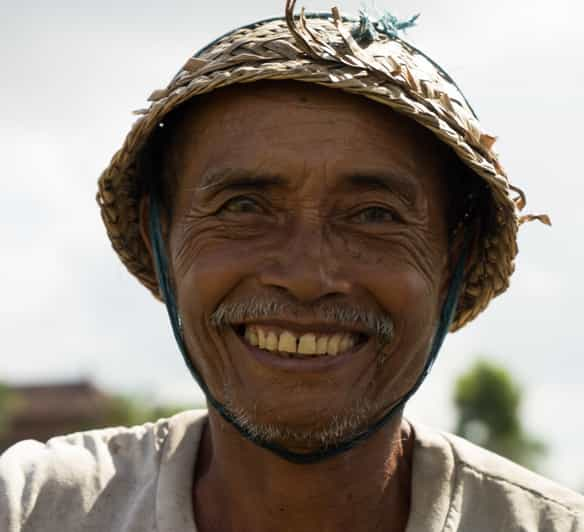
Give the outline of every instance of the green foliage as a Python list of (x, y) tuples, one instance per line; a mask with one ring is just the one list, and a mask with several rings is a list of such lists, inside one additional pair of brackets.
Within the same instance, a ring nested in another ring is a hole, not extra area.
[(541, 441), (527, 434), (521, 424), (520, 411), (522, 399), (522, 391), (507, 370), (488, 361), (480, 360), (467, 372), (459, 377), (455, 384), (454, 402), (458, 416), (455, 433), (529, 468), (536, 469), (538, 461), (546, 454), (546, 447)]

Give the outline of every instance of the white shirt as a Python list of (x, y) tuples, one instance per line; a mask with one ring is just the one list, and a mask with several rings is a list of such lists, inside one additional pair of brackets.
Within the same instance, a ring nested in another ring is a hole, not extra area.
[[(203, 426), (207, 418), (206, 411), (188, 411), (168, 419), (131, 428), (109, 428), (53, 438), (46, 444), (27, 440), (15, 445), (0, 456), (0, 532), (196, 532), (191, 496), (194, 467)], [(544, 532), (584, 532), (584, 498), (506, 460), (452, 435), (440, 433), (414, 423), (415, 443), (413, 458), (412, 505), (406, 532), (490, 532), (499, 531)]]

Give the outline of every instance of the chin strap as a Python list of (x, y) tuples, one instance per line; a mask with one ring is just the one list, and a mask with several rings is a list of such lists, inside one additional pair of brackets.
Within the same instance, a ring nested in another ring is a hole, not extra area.
[(241, 425), (225, 406), (214, 397), (203, 380), (188, 353), (182, 337), (180, 319), (176, 301), (168, 275), (168, 264), (161, 232), (158, 200), (153, 194), (150, 199), (149, 227), (154, 261), (161, 294), (165, 302), (176, 342), (186, 364), (195, 380), (205, 395), (209, 404), (246, 439), (290, 462), (298, 464), (310, 464), (320, 462), (347, 451), (369, 438), (385, 425), (396, 414), (402, 412), (408, 400), (419, 388), (430, 372), (452, 322), (455, 312), (462, 283), (468, 247), (468, 233), (466, 234), (463, 250), (456, 266), (446, 299), (441, 312), (439, 324), (435, 334), (429, 355), (422, 372), (413, 387), (400, 399), (378, 420), (361, 433), (347, 440), (307, 454), (292, 452), (282, 447), (259, 438)]

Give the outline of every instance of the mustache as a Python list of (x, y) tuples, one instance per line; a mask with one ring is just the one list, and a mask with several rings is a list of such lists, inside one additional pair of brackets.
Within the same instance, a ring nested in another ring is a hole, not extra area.
[(221, 302), (210, 317), (211, 324), (218, 328), (222, 328), (248, 321), (271, 319), (279, 319), (283, 320), (310, 316), (314, 321), (334, 325), (354, 326), (360, 329), (365, 329), (370, 336), (375, 336), (383, 346), (392, 340), (394, 332), (394, 322), (390, 315), (381, 311), (368, 309), (356, 305), (338, 302), (321, 302), (309, 305), (305, 305), (297, 302), (281, 301), (270, 298), (251, 297), (245, 300), (234, 302)]

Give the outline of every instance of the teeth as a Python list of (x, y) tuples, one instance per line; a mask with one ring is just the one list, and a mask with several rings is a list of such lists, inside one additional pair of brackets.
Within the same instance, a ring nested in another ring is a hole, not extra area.
[(278, 344), (278, 351), (282, 352), (293, 353), (297, 353), (296, 343), (297, 345), (296, 338), (291, 332), (285, 331), (280, 336)]
[(258, 339), (258, 346), (263, 350), (266, 346), (266, 335), (263, 329), (259, 328), (257, 329)]
[(319, 337), (316, 343), (316, 353), (320, 355), (326, 354), (327, 352), (328, 339), (330, 339), (326, 336), (323, 336)]
[(275, 332), (271, 331), (267, 333), (266, 344), (266, 349), (270, 351), (276, 351), (278, 348), (278, 338)]
[(257, 346), (258, 344), (258, 335), (256, 331), (251, 327), (246, 327), (245, 336), (246, 340), (253, 346)]
[(313, 334), (304, 334), (300, 339), (298, 345), (298, 354), (316, 354), (316, 336)]
[(356, 343), (356, 339), (355, 335), (349, 334), (317, 335), (313, 333), (308, 333), (298, 337), (293, 333), (289, 331), (275, 331), (253, 325), (245, 327), (244, 337), (249, 344), (273, 352), (278, 352), (286, 356), (293, 354), (310, 356), (319, 355), (327, 355), (334, 356), (345, 351), (352, 349)]
[(327, 354), (332, 355), (337, 355), (339, 351), (339, 348), (341, 340), (341, 335), (336, 334), (329, 338), (327, 349)]
[(350, 335), (344, 335), (341, 340), (339, 346), (339, 351), (342, 352), (346, 351), (350, 349), (354, 346), (354, 342), (352, 336)]

